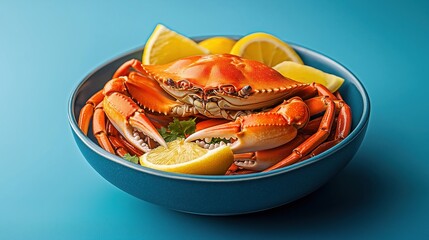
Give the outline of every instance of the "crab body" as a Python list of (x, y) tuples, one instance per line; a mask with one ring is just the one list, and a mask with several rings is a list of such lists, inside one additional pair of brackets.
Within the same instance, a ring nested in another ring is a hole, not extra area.
[[(92, 99), (103, 99), (102, 108), (111, 123), (124, 138), (123, 145), (116, 144), (116, 147), (109, 147), (109, 137), (114, 135), (101, 127), (97, 133), (100, 144), (106, 149), (125, 149), (128, 143), (143, 152), (150, 151), (149, 141), (153, 141), (165, 146), (165, 142), (156, 130), (162, 123), (162, 117), (194, 117), (229, 120), (210, 127), (206, 127), (188, 137), (185, 141), (197, 141), (203, 139), (219, 138), (232, 139), (231, 148), (237, 154), (265, 151), (277, 148), (289, 143), (296, 143), (295, 139), (301, 135), (300, 130), (305, 127), (313, 115), (324, 114), (319, 128), (314, 131), (315, 140), (305, 141), (292, 151), (296, 156), (286, 164), (293, 163), (307, 155), (327, 139), (334, 119), (342, 119), (336, 130), (338, 136), (334, 139), (344, 138), (350, 129), (350, 110), (346, 104), (321, 85), (300, 83), (285, 77), (273, 69), (259, 62), (225, 54), (187, 57), (168, 64), (160, 65), (142, 65), (138, 60), (130, 60), (120, 67), (104, 88), (104, 90)], [(85, 133), (94, 109), (97, 109), (98, 102), (90, 99), (81, 112), (80, 125)], [(237, 164), (241, 167), (260, 171), (275, 164), (258, 164), (258, 159), (254, 157), (261, 154), (253, 154), (252, 160), (238, 160)]]
[(305, 85), (286, 78), (273, 69), (259, 62), (245, 59), (233, 55), (225, 54), (217, 55), (195, 56), (179, 60), (173, 63), (162, 65), (154, 65), (142, 66), (144, 72), (158, 82), (162, 88), (174, 98), (183, 103), (194, 107), (199, 113), (208, 117), (231, 119), (244, 112), (273, 106), (279, 103), (289, 96), (293, 95), (295, 91), (305, 87)]

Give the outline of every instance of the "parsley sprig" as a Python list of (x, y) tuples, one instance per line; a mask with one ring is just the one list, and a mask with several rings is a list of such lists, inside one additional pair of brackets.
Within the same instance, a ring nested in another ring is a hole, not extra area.
[(215, 137), (214, 137), (209, 144), (214, 144), (222, 142), (227, 143), (231, 143), (231, 141), (226, 139)]
[(139, 160), (139, 157), (135, 155), (132, 155), (128, 153), (127, 153), (123, 156), (123, 160), (124, 159), (128, 161), (132, 162), (136, 164), (138, 164)]
[(173, 141), (178, 138), (185, 138), (189, 135), (195, 132), (196, 123), (195, 122), (196, 118), (191, 119), (187, 120), (180, 120), (176, 118), (174, 118), (172, 123), (171, 121), (167, 127), (168, 128), (162, 127), (159, 131), (159, 132), (166, 142), (170, 142)]

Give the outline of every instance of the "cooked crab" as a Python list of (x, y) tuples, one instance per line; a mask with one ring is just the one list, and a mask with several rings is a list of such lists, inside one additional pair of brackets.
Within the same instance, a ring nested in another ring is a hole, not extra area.
[[(178, 117), (196, 117), (200, 119), (224, 119), (220, 120), (201, 121), (201, 130), (187, 137), (186, 141), (203, 141), (209, 145), (212, 138), (228, 139), (232, 149), (237, 156), (235, 164), (241, 168), (260, 171), (274, 169), (291, 164), (304, 158), (313, 152), (320, 152), (339, 142), (349, 133), (351, 125), (351, 110), (339, 95), (335, 95), (320, 84), (305, 84), (286, 78), (273, 69), (257, 61), (250, 60), (226, 54), (187, 57), (168, 64), (160, 65), (143, 65), (137, 60), (131, 60), (123, 64), (104, 87), (90, 99), (81, 111), (79, 125), (86, 135), (91, 118), (94, 112), (93, 128), (100, 145), (108, 151), (122, 155), (128, 152), (142, 154), (158, 144), (166, 146), (165, 141), (156, 130), (165, 122), (165, 118)], [(317, 126), (309, 128), (309, 121), (319, 115)], [(106, 128), (105, 114), (114, 127)], [(336, 127), (332, 138), (327, 141), (334, 123)]]

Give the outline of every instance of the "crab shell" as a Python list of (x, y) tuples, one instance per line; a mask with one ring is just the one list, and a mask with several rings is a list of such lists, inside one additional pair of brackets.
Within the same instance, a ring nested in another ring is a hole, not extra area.
[(233, 119), (242, 114), (249, 114), (246, 111), (265, 108), (274, 106), (309, 85), (294, 81), (283, 76), (278, 72), (270, 67), (260, 62), (246, 59), (230, 54), (216, 54), (214, 55), (193, 56), (181, 59), (174, 62), (162, 65), (143, 65), (142, 67), (146, 75), (157, 81), (164, 90), (174, 98), (183, 103), (195, 107), (198, 112), (208, 117)]

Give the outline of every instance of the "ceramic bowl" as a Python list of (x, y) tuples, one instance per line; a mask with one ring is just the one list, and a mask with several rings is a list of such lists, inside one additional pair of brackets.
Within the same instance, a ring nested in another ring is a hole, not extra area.
[(190, 213), (206, 215), (231, 215), (248, 213), (269, 209), (289, 203), (302, 197), (314, 191), (323, 185), (348, 164), (358, 150), (364, 138), (368, 124), (370, 112), (370, 101), (367, 93), (361, 82), (346, 68), (339, 63), (324, 55), (304, 47), (291, 44), (306, 64), (342, 77), (346, 80), (340, 90), (344, 99), (351, 107), (353, 114), (352, 130), (348, 137), (332, 148), (314, 157), (290, 166), (264, 173), (258, 173), (246, 175), (224, 176), (211, 176), (176, 174), (154, 170), (129, 162), (100, 148), (92, 136), (87, 137), (79, 129), (77, 123), (79, 112), (88, 98), (102, 87), (109, 80), (116, 69), (127, 60), (134, 58), (140, 59), (142, 55), (142, 48), (131, 51), (108, 62), (97, 68), (80, 82), (71, 93), (68, 106), (68, 117), (72, 132), (77, 145), (88, 163), (104, 178), (118, 188), (142, 200), (174, 210)]

